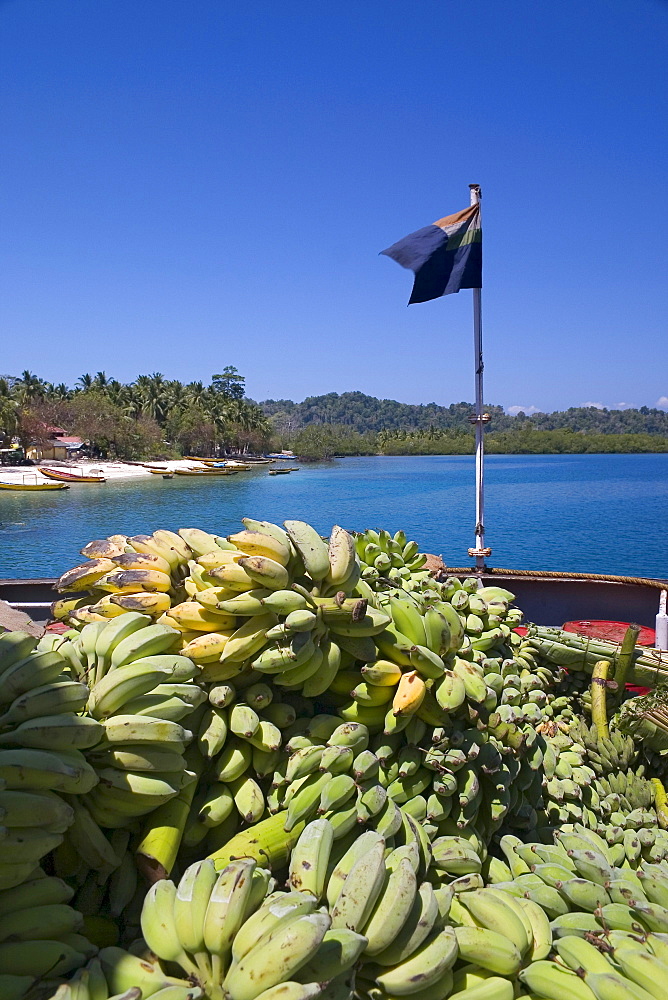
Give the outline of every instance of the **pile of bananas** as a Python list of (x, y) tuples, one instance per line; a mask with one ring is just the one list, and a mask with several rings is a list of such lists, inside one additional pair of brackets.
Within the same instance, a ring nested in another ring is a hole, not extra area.
[(313, 998), (383, 1000), (409, 995), (417, 1000), (513, 1000), (517, 995), (555, 1000), (606, 1000), (623, 998), (659, 1000), (665, 987), (668, 917), (668, 865), (639, 861), (629, 846), (616, 850), (585, 828), (558, 835), (550, 845), (528, 844), (507, 836), (500, 845), (506, 861), (490, 857), (483, 874), (467, 872), (442, 885), (435, 881), (433, 865), (424, 872), (419, 854), (370, 830), (348, 843), (336, 838), (332, 824), (325, 817), (307, 824), (290, 853), (285, 891), (252, 856), (217, 865), (204, 860), (187, 867), (179, 883), (160, 880), (147, 893), (141, 917), (144, 951), (134, 954), (106, 947), (88, 968), (104, 971), (113, 989), (135, 986), (147, 994), (181, 999), (203, 995), (211, 1000), (309, 1000)]
[[(87, 561), (62, 575), (53, 613), (72, 629), (37, 640), (13, 632), (0, 641), (0, 811), (0, 840), (10, 848), (0, 861), (0, 963), (2, 1000), (137, 1000), (154, 995), (164, 1000), (391, 1000), (406, 995), (421, 1000), (510, 1000), (516, 996), (608, 1000), (621, 980), (631, 998), (648, 991), (616, 959), (617, 933), (640, 938), (645, 963), (663, 961), (650, 944), (664, 904), (649, 894), (648, 878), (662, 885), (668, 871), (668, 803), (661, 780), (661, 703), (636, 714), (634, 737), (621, 735), (626, 706), (607, 723), (589, 695), (589, 678), (601, 651), (557, 630), (513, 631), (523, 618), (510, 591), (452, 577), (440, 583), (425, 569), (426, 557), (400, 532), (368, 531), (355, 537), (336, 525), (326, 540), (304, 521), (273, 523), (244, 518), (244, 530), (223, 537), (193, 528), (93, 541), (81, 550)], [(571, 966), (583, 935), (607, 967)], [(631, 656), (638, 677), (659, 661), (651, 650)], [(614, 714), (623, 698), (610, 686), (607, 704)]]

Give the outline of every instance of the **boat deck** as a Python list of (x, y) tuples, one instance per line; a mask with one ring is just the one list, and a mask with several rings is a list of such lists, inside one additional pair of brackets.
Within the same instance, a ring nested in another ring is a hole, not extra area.
[[(577, 579), (565, 576), (555, 579), (526, 575), (520, 577), (495, 573), (482, 575), (483, 585), (501, 585), (515, 594), (518, 606), (523, 610), (526, 621), (542, 625), (561, 625), (570, 620), (611, 620), (636, 623), (654, 629), (662, 583), (668, 590), (668, 581), (655, 581), (654, 587), (646, 584)], [(0, 599), (25, 612), (36, 622), (45, 622), (48, 618), (49, 605), (58, 597), (52, 586), (56, 580), (49, 578), (33, 579), (0, 579)]]

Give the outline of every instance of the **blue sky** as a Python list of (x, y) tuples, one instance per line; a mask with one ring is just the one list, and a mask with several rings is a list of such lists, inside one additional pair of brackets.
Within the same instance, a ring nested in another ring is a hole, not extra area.
[(489, 402), (549, 410), (584, 404), (668, 406), (666, 250), (668, 138), (664, 55), (668, 49), (668, 4), (654, 0), (567, 0), (543, 5), (532, 0), (413, 0), (233, 2), (210, 0), (0, 0), (0, 125), (4, 143), (0, 163), (0, 319), (3, 342), (2, 372), (14, 374), (27, 367), (50, 380), (69, 382), (99, 368), (124, 381), (154, 370), (183, 380), (204, 379), (231, 363), (246, 375), (249, 395), (258, 399), (358, 390), (407, 402), (472, 400), (471, 292), (406, 308), (412, 276), (378, 252), (408, 233), (467, 205), (469, 181), (483, 187), (485, 395)]

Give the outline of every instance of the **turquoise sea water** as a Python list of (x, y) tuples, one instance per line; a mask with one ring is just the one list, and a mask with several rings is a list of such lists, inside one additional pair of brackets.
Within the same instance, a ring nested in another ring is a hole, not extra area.
[[(277, 521), (287, 518), (307, 519), (325, 534), (335, 522), (353, 530), (368, 527), (402, 528), (426, 550), (442, 555), (450, 566), (468, 566), (467, 548), (474, 543), (474, 460), (470, 456), (353, 458), (303, 467), (295, 474), (269, 477), (264, 467), (234, 476), (195, 481), (186, 477), (133, 479), (35, 494), (0, 493), (0, 578), (56, 576), (79, 561), (78, 551), (87, 541), (117, 532), (135, 534), (165, 527), (197, 526), (224, 535), (238, 529), (242, 515)], [(486, 461), (486, 540), (493, 550), (491, 566), (668, 577), (668, 454), (640, 455), (490, 456)]]

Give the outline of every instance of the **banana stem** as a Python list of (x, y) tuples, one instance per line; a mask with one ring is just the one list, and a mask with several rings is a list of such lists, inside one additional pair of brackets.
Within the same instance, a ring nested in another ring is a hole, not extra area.
[(668, 796), (665, 787), (659, 778), (652, 778), (651, 783), (654, 789), (655, 795), (655, 804), (659, 825), (664, 830), (668, 828)]
[(630, 624), (625, 633), (616, 662), (614, 678), (618, 686), (617, 697), (621, 700), (632, 664), (637, 641), (641, 628), (638, 624)]
[(164, 878), (168, 878), (175, 863), (194, 796), (204, 764), (200, 754), (189, 753), (187, 762), (194, 775), (183, 786), (177, 796), (160, 806), (149, 816), (147, 824), (142, 833), (142, 838), (136, 850), (136, 862), (138, 870), (151, 884)]
[(606, 696), (608, 673), (610, 666), (610, 662), (606, 660), (600, 660), (595, 664), (592, 674), (591, 688), (592, 720), (597, 730), (598, 738), (603, 739), (609, 739), (609, 730), (607, 717)]
[(304, 597), (304, 598), (313, 610), (317, 610), (317, 605), (313, 598), (312, 593), (302, 586), (294, 582), (291, 589), (297, 593)]
[(260, 866), (273, 870), (283, 867), (287, 864), (291, 850), (305, 826), (304, 822), (297, 823), (288, 833), (284, 828), (287, 812), (283, 810), (238, 833), (222, 847), (210, 855), (218, 871), (231, 861), (246, 857), (255, 859)]

